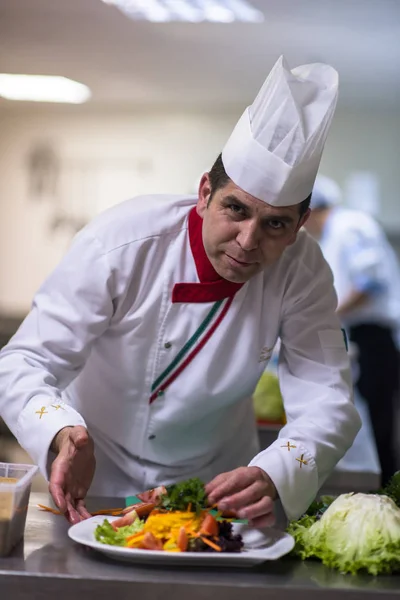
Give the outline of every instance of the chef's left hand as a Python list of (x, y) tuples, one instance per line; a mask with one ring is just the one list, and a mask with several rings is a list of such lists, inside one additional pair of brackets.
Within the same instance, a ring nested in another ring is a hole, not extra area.
[(217, 504), (220, 510), (234, 509), (240, 519), (248, 519), (251, 526), (256, 527), (272, 526), (276, 520), (273, 511), (274, 501), (277, 497), (277, 491), (272, 481), (265, 471), (258, 467), (241, 467), (232, 471), (220, 474), (207, 484), (205, 489), (210, 504)]

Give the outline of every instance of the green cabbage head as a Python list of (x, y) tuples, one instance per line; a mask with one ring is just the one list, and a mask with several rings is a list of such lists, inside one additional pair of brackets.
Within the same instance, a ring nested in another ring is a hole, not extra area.
[(327, 566), (337, 568), (342, 572), (354, 574), (360, 570), (365, 570), (374, 575), (394, 572), (400, 570), (400, 510), (390, 497), (374, 494), (350, 493), (340, 495), (327, 509), (319, 520), (306, 516), (299, 520), (290, 524), (289, 530), (296, 540), (295, 552), (302, 558), (317, 557)]

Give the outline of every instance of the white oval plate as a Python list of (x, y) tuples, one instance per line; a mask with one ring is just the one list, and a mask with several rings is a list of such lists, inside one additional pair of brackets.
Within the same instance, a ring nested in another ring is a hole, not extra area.
[[(234, 533), (239, 533), (243, 536), (244, 548), (240, 553), (212, 553), (205, 552), (199, 553), (189, 552), (179, 553), (133, 549), (103, 544), (96, 540), (94, 534), (96, 527), (104, 521), (104, 516), (96, 516), (72, 526), (68, 531), (69, 537), (77, 543), (90, 547), (102, 553), (115, 560), (149, 564), (210, 566), (217, 567), (227, 566), (246, 567), (257, 565), (266, 561), (278, 559), (291, 551), (294, 546), (294, 540), (292, 536), (276, 529), (268, 528), (261, 530), (255, 530), (241, 524), (233, 524)], [(107, 517), (110, 522), (117, 517)]]

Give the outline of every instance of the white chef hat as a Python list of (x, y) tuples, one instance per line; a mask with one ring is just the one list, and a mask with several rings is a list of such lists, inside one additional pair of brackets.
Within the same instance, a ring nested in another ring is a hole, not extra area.
[(315, 209), (334, 206), (338, 204), (342, 201), (342, 195), (340, 187), (334, 180), (319, 173), (316, 178), (312, 192), (310, 208)]
[(282, 55), (276, 63), (251, 106), (246, 108), (222, 151), (222, 160), (227, 173), (234, 183), (248, 193), (273, 206), (286, 206), (298, 204), (307, 198), (311, 192), (319, 166), (323, 149), (336, 106), (338, 93), (338, 73), (334, 68), (326, 64), (318, 63), (300, 66), (291, 71)]

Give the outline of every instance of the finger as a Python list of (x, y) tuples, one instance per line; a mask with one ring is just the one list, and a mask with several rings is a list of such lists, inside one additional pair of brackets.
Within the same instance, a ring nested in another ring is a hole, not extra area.
[(61, 512), (65, 513), (66, 509), (66, 499), (65, 495), (67, 476), (69, 465), (69, 460), (63, 455), (68, 452), (67, 447), (61, 451), (60, 455), (56, 458), (52, 464), (51, 469), (49, 485), (49, 491), (56, 505)]
[(208, 497), (212, 494), (214, 490), (226, 480), (230, 475), (230, 473), (222, 473), (217, 476), (205, 486), (205, 490)]
[(239, 518), (243, 519), (254, 520), (258, 518), (263, 517), (272, 513), (274, 505), (273, 501), (269, 496), (265, 496), (257, 502), (238, 511)]
[(66, 516), (68, 520), (71, 524), (75, 524), (81, 522), (81, 518), (79, 513), (78, 512), (75, 507), (75, 503), (72, 499), (70, 494), (68, 492), (66, 495), (66, 503), (67, 505)]
[(265, 494), (266, 488), (265, 484), (261, 481), (256, 481), (238, 493), (228, 496), (223, 497), (218, 503), (218, 507), (222, 510), (231, 509), (239, 509), (258, 502)]
[(67, 505), (67, 510), (65, 514), (66, 517), (69, 523), (73, 525), (81, 522), (82, 520), (79, 514), (72, 506), (73, 505)]
[(76, 448), (81, 448), (87, 444), (89, 440), (89, 438), (87, 430), (82, 426), (77, 426), (73, 427), (70, 433), (70, 437), (74, 444)]
[(209, 500), (213, 503), (217, 503), (224, 497), (229, 496), (242, 490), (247, 487), (251, 483), (253, 483), (254, 475), (251, 471), (249, 472), (244, 468), (240, 468), (231, 472), (228, 477), (215, 488), (209, 496)]
[(66, 477), (64, 460), (57, 459), (52, 463), (49, 485), (49, 491), (56, 505), (61, 512), (65, 513), (67, 508), (66, 504), (65, 491)]
[(87, 511), (85, 504), (85, 500), (81, 499), (76, 502), (76, 509), (79, 514), (81, 518), (86, 519), (91, 518), (92, 515)]
[(60, 511), (65, 514), (67, 507), (64, 491), (61, 485), (54, 483), (50, 478), (49, 487), (49, 491), (55, 504)]
[(272, 527), (275, 523), (276, 519), (274, 513), (270, 513), (270, 514), (260, 517), (257, 518), (249, 521), (249, 525), (252, 527), (257, 528)]

